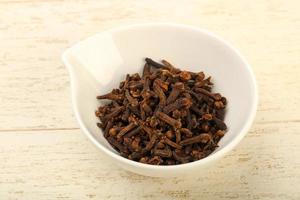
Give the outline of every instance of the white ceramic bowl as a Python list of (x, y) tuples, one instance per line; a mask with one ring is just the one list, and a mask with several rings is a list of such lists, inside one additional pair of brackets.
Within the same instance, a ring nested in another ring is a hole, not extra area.
[[(257, 88), (254, 75), (248, 63), (236, 49), (222, 39), (207, 31), (190, 26), (171, 24), (152, 24), (133, 25), (109, 30), (82, 41), (65, 51), (63, 55), (63, 60), (70, 74), (73, 109), (81, 129), (96, 146), (116, 163), (125, 169), (139, 174), (158, 177), (167, 176), (177, 176), (203, 168), (221, 157), (235, 146), (245, 135), (249, 129), (255, 116), (258, 101)], [(141, 72), (145, 56), (157, 60), (166, 59), (179, 68), (196, 72), (203, 71), (208, 75), (213, 76), (214, 90), (224, 95), (228, 100), (228, 106), (225, 121), (228, 126), (228, 131), (219, 143), (219, 147), (209, 156), (201, 160), (181, 165), (167, 166), (156, 166), (135, 162), (122, 157), (109, 145), (96, 125), (98, 121), (94, 113), (99, 105), (96, 95), (107, 93), (112, 89), (118, 87), (119, 82), (129, 73)]]

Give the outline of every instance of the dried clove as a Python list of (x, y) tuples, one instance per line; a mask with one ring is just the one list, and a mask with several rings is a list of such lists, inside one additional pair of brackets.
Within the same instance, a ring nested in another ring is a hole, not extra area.
[(142, 77), (146, 77), (146, 76), (150, 75), (150, 66), (147, 62), (144, 66), (143, 70), (143, 74)]
[(107, 139), (108, 141), (112, 146), (116, 148), (121, 152), (128, 153), (128, 149), (120, 143), (113, 137), (108, 137)]
[(122, 100), (123, 96), (122, 98), (122, 95), (110, 93), (107, 94), (103, 95), (101, 95), (97, 96), (97, 99), (102, 99), (117, 100)]
[(115, 117), (118, 115), (119, 115), (120, 112), (125, 109), (122, 105), (121, 107), (117, 107), (113, 110), (114, 111), (108, 114), (103, 117), (103, 122), (107, 122), (106, 121)]
[(211, 136), (209, 134), (203, 133), (197, 136), (192, 137), (181, 141), (180, 144), (181, 145), (188, 145), (196, 143), (206, 143), (211, 140)]
[(182, 82), (178, 82), (174, 84), (172, 88), (172, 90), (168, 97), (166, 101), (168, 101), (165, 103), (169, 104), (176, 100), (176, 99), (180, 94), (183, 90), (184, 92), (184, 84)]
[(193, 136), (193, 134), (191, 130), (187, 128), (182, 128), (179, 130), (180, 132), (181, 133), (186, 137), (189, 138)]
[(158, 111), (157, 111), (155, 115), (160, 119), (170, 125), (176, 129), (181, 127), (181, 122), (169, 116), (162, 112)]
[(154, 150), (153, 154), (157, 156), (159, 156), (163, 158), (170, 158), (172, 155), (172, 151), (169, 149), (154, 149)]
[(110, 136), (116, 136), (117, 135), (119, 131), (123, 129), (123, 127), (113, 127), (112, 129), (111, 127), (108, 133)]
[(117, 138), (119, 139), (125, 135), (125, 134), (137, 126), (136, 125), (135, 123), (131, 123), (125, 127), (117, 134)]
[(188, 108), (192, 105), (192, 101), (190, 99), (186, 98), (179, 98), (181, 99), (177, 99), (174, 103), (170, 104), (165, 107), (164, 107), (163, 111), (167, 114), (168, 114), (173, 111), (179, 109), (183, 107)]
[(147, 64), (157, 68), (164, 68), (165, 66), (157, 62), (156, 62), (150, 58), (145, 58), (145, 60)]
[(103, 130), (104, 136), (114, 149), (118, 151), (120, 155), (131, 160), (147, 164), (158, 165), (169, 165), (180, 164), (194, 161), (205, 158), (217, 148), (217, 144), (221, 138), (225, 135), (227, 127), (223, 120), (225, 116), (227, 101), (221, 94), (212, 92), (212, 86), (211, 77), (206, 77), (202, 71), (197, 73), (186, 71), (182, 71), (164, 59), (160, 63), (146, 57), (145, 62), (141, 76), (137, 73), (131, 75), (127, 74), (124, 81), (120, 82), (119, 87), (104, 95), (100, 95), (95, 98), (100, 100), (105, 99), (111, 100), (106, 104), (101, 106), (96, 110), (95, 115), (101, 121), (96, 125)]
[(186, 163), (190, 161), (191, 157), (192, 156), (186, 155), (188, 156), (184, 156), (180, 155), (174, 151), (173, 150), (173, 155), (174, 159), (180, 162), (181, 163)]
[(165, 143), (172, 147), (176, 149), (181, 149), (182, 147), (182, 146), (178, 144), (167, 138), (164, 138), (164, 143)]
[(159, 105), (162, 106), (162, 107), (166, 105), (166, 98), (165, 94), (163, 90), (159, 85), (157, 82), (158, 81), (154, 81), (153, 85), (153, 89), (155, 93), (159, 98), (160, 100)]
[(138, 105), (138, 101), (130, 95), (129, 91), (127, 89), (125, 92), (125, 95), (130, 104), (134, 107), (136, 107)]
[(177, 129), (175, 133), (176, 139), (176, 143), (179, 143), (181, 140), (181, 132), (178, 130)]
[(141, 131), (141, 127), (140, 126), (130, 131), (123, 136), (125, 137), (131, 137), (135, 135), (140, 133)]
[(218, 93), (212, 93), (202, 88), (195, 88), (195, 91), (199, 93), (201, 93), (207, 96), (212, 98), (217, 101), (221, 100), (222, 96)]

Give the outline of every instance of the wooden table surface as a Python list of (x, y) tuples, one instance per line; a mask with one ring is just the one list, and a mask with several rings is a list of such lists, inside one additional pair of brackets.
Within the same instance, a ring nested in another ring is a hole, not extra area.
[[(242, 199), (293, 200), (300, 199), (300, 110), (300, 16), (299, 12), (300, 4), (298, 0), (242, 0), (156, 1), (105, 0), (101, 1), (68, 0), (64, 1), (50, 0), (41, 1), (35, 0), (0, 0), (0, 194), (0, 200), (26, 199), (30, 200), (55, 199), (173, 199), (212, 199), (219, 200)], [(209, 29), (229, 41), (241, 51), (249, 61), (255, 73), (258, 82), (260, 101), (256, 118), (250, 132), (237, 147), (212, 167), (200, 171), (192, 177), (172, 178), (155, 178), (145, 177), (125, 171), (114, 165), (88, 141), (79, 129), (71, 109), (69, 79), (67, 72), (61, 61), (61, 55), (65, 48), (77, 41), (100, 31), (116, 26), (150, 21), (174, 22), (193, 25)]]

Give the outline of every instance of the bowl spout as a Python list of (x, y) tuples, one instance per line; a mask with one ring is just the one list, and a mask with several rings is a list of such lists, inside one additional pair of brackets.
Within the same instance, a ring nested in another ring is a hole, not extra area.
[[(108, 84), (112, 79), (117, 70), (122, 64), (123, 60), (115, 43), (111, 34), (107, 32), (103, 32), (94, 36), (77, 43), (77, 44), (65, 51), (63, 55), (63, 60), (68, 68), (71, 78), (77, 78), (83, 74), (87, 75), (91, 79), (96, 82), (96, 85), (100, 85), (104, 86)], [(75, 74), (73, 76), (70, 74)]]

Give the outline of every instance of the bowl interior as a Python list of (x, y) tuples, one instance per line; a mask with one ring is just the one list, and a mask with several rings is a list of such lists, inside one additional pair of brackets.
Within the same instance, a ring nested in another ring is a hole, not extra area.
[[(227, 145), (241, 134), (247, 123), (249, 123), (251, 113), (255, 110), (256, 99), (255, 83), (249, 67), (238, 53), (221, 40), (206, 32), (197, 29), (162, 25), (155, 26), (151, 25), (147, 25), (113, 30), (105, 33), (110, 35), (113, 41), (116, 52), (109, 52), (114, 55), (108, 56), (104, 54), (91, 53), (89, 59), (94, 59), (95, 61), (104, 60), (109, 61), (97, 67), (98, 79), (103, 79), (104, 81), (95, 79), (75, 58), (71, 56), (67, 58), (72, 67), (72, 77), (75, 109), (78, 113), (78, 117), (82, 124), (88, 131), (91, 137), (95, 138), (97, 142), (111, 151), (116, 153), (109, 145), (96, 125), (98, 121), (94, 113), (97, 108), (100, 104), (96, 99), (97, 95), (106, 93), (117, 87), (120, 81), (124, 79), (126, 74), (141, 72), (143, 67), (145, 57), (149, 57), (157, 60), (165, 59), (169, 61), (179, 68), (196, 72), (204, 71), (206, 75), (212, 76), (214, 87), (214, 91), (223, 94), (228, 100), (228, 106), (225, 121), (228, 126), (228, 131), (219, 143), (219, 146), (213, 154), (224, 149)], [(97, 43), (98, 48), (108, 48), (103, 45), (101, 39)], [(79, 48), (85, 41), (76, 46)], [(90, 47), (92, 51), (94, 47), (92, 44)], [(112, 64), (107, 64), (110, 60)]]

